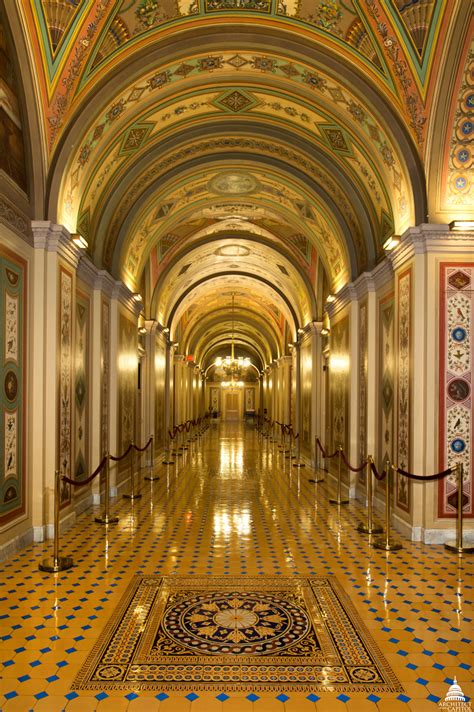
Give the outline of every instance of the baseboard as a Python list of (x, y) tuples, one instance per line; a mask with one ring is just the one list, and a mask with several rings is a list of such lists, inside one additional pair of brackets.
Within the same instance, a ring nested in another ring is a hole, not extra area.
[(32, 527), (0, 546), (0, 561), (4, 561), (17, 553), (17, 552), (33, 543), (35, 534), (34, 529)]

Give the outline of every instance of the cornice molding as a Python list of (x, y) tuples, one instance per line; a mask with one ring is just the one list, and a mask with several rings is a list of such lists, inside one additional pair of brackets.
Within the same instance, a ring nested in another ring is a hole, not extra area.
[(94, 289), (100, 291), (104, 294), (110, 298), (112, 298), (116, 282), (112, 276), (105, 270), (98, 270), (96, 276), (94, 284)]
[(465, 254), (474, 252), (474, 231), (451, 231), (447, 224), (423, 224), (410, 228), (402, 235), (400, 243), (396, 249), (389, 255), (394, 271), (398, 270), (417, 254)]
[(137, 318), (141, 312), (143, 307), (141, 302), (137, 302), (134, 298), (134, 294), (122, 281), (116, 280), (112, 292), (112, 298), (115, 299), (123, 306), (133, 313)]
[(30, 219), (27, 214), (20, 210), (9, 200), (2, 194), (0, 197), (0, 221), (17, 234), (29, 244), (33, 246), (33, 242)]

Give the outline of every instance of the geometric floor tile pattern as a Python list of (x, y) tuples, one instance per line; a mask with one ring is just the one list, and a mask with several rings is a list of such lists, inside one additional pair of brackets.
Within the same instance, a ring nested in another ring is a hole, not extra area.
[[(467, 696), (473, 695), (472, 557), (458, 557), (438, 545), (423, 545), (400, 537), (404, 549), (387, 553), (373, 548), (370, 538), (355, 531), (366, 512), (355, 499), (343, 508), (330, 503), (333, 482), (309, 483), (316, 473), (309, 468), (293, 469), (268, 440), (261, 443), (254, 430), (240, 424), (216, 424), (173, 466), (155, 468), (160, 479), (150, 483), (140, 479), (141, 499), (133, 503), (119, 498), (111, 506), (120, 523), (104, 527), (94, 522), (97, 506), (84, 511), (61, 539), (61, 554), (73, 556), (75, 567), (55, 575), (38, 571), (38, 563), (51, 553), (51, 542), (32, 544), (0, 564), (0, 710), (14, 710), (121, 711), (180, 712), (362, 712), (435, 711), (455, 676)], [(178, 577), (304, 577), (335, 576), (403, 688), (403, 692), (351, 692), (232, 691), (224, 685), (221, 690), (205, 691), (137, 690), (132, 683), (128, 689), (73, 690), (72, 685), (113, 611), (117, 608), (134, 576)]]
[(334, 577), (206, 577), (172, 576), (166, 577), (136, 576), (131, 583), (73, 685), (73, 689), (123, 689), (133, 685), (135, 689), (200, 690), (307, 692), (404, 692)]

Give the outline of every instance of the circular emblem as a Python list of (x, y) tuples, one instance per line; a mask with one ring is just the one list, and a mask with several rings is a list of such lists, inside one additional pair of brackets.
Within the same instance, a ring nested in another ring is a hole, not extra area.
[(163, 627), (170, 638), (186, 648), (212, 655), (266, 655), (279, 652), (293, 645), (304, 637), (310, 629), (310, 622), (304, 610), (293, 602), (283, 601), (270, 593), (251, 593), (241, 594), (233, 592), (194, 595), (170, 607), (163, 616)]
[(458, 453), (462, 453), (465, 449), (466, 445), (464, 440), (460, 438), (455, 438), (451, 443), (450, 447), (453, 452)]
[(356, 681), (361, 682), (373, 682), (377, 680), (378, 676), (375, 670), (371, 668), (365, 667), (354, 667), (350, 672), (351, 678)]
[(220, 173), (212, 179), (209, 184), (209, 189), (213, 192), (219, 194), (228, 194), (232, 195), (247, 194), (255, 191), (258, 186), (258, 183), (254, 176), (248, 173), (242, 172)]
[(122, 677), (124, 670), (122, 666), (114, 665), (108, 665), (98, 669), (96, 674), (99, 679), (106, 680), (113, 680)]
[(456, 327), (451, 333), (453, 340), (459, 343), (463, 342), (466, 338), (467, 334), (465, 329), (461, 327)]
[(14, 401), (17, 395), (18, 389), (18, 383), (16, 375), (13, 371), (7, 371), (4, 382), (4, 388), (6, 396), (9, 401)]
[(470, 387), (469, 383), (465, 380), (460, 378), (456, 378), (451, 381), (448, 385), (448, 395), (453, 401), (460, 402), (465, 400), (469, 396), (470, 392)]

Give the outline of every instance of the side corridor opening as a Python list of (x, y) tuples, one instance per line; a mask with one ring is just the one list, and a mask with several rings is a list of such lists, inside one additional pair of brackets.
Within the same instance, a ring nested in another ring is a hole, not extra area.
[(468, 576), (474, 549), (472, 385), (474, 381), (473, 49), (473, 0), (31, 0), (0, 2), (0, 667), (0, 710), (203, 710), (272, 712), (469, 709), (472, 692), (472, 583)]

